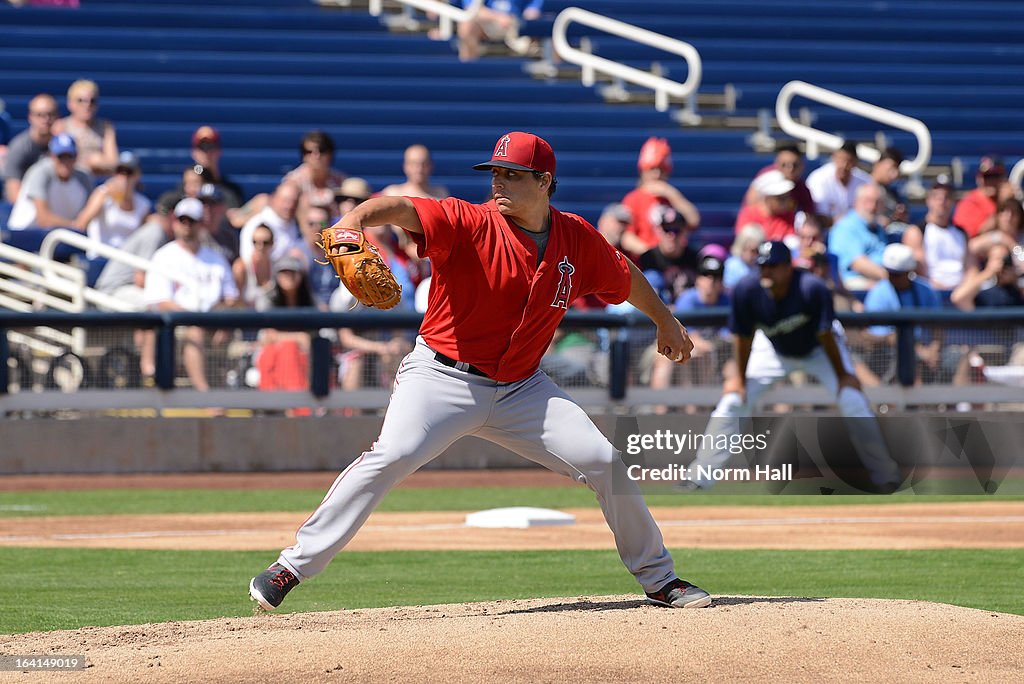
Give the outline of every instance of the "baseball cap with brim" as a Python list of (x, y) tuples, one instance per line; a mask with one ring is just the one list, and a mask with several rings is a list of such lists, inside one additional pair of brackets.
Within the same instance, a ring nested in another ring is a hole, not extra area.
[(192, 140), (192, 147), (212, 146), (216, 147), (220, 146), (220, 134), (214, 127), (207, 125), (202, 125), (193, 133)]
[(756, 192), (765, 197), (780, 197), (792, 191), (795, 186), (794, 182), (784, 177), (781, 171), (775, 170), (767, 172), (756, 178), (753, 185)]
[(345, 180), (335, 192), (336, 201), (353, 200), (361, 202), (369, 198), (372, 194), (372, 189), (369, 184), (365, 179), (358, 177), (350, 177)]
[(901, 243), (894, 243), (886, 246), (883, 252), (882, 260), (882, 264), (888, 271), (898, 273), (907, 273), (913, 271), (916, 267), (917, 263), (912, 250), (909, 246)]
[(216, 204), (223, 203), (224, 199), (223, 194), (216, 184), (210, 183), (204, 183), (200, 189), (199, 198), (202, 202)]
[(296, 255), (291, 254), (287, 254), (274, 263), (274, 272), (289, 271), (304, 272), (306, 269), (306, 263)]
[(178, 202), (174, 209), (174, 215), (179, 218), (190, 218), (195, 221), (199, 221), (203, 219), (204, 211), (202, 203), (197, 198), (186, 197)]
[(783, 241), (771, 241), (762, 243), (758, 249), (757, 264), (760, 266), (764, 266), (788, 263), (792, 263), (792, 254), (790, 249)]
[(52, 137), (48, 145), (49, 151), (58, 156), (68, 154), (77, 155), (77, 146), (73, 137), (65, 133), (63, 133)]
[(474, 170), (488, 170), (495, 167), (524, 171), (555, 174), (556, 168), (555, 156), (551, 147), (545, 140), (533, 134), (529, 133), (514, 131), (501, 136), (497, 142), (490, 160), (473, 166)]
[(140, 170), (140, 163), (138, 158), (132, 151), (123, 151), (119, 154), (116, 168), (117, 172), (123, 169), (135, 173)]
[(708, 255), (701, 260), (698, 266), (698, 274), (706, 276), (722, 276), (724, 271), (724, 262), (715, 256)]
[(986, 156), (981, 158), (979, 164), (978, 173), (984, 176), (1001, 176), (1006, 174), (1006, 168), (1002, 159), (997, 156)]

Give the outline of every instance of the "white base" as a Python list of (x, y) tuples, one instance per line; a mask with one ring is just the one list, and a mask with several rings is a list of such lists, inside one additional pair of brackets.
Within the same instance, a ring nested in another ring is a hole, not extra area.
[(466, 516), (466, 526), (480, 528), (526, 528), (537, 526), (570, 525), (575, 523), (575, 516), (560, 511), (548, 509), (531, 507), (509, 507), (488, 510), (471, 513)]

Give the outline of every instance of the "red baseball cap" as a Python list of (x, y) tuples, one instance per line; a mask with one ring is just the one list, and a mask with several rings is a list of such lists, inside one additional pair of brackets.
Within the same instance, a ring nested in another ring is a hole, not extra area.
[(492, 157), (489, 161), (472, 166), (476, 170), (488, 170), (493, 167), (506, 168), (523, 171), (533, 171), (555, 175), (556, 165), (555, 156), (551, 147), (545, 140), (533, 134), (522, 132), (510, 132), (498, 138)]
[(641, 148), (638, 160), (638, 170), (643, 171), (651, 169), (660, 168), (667, 172), (672, 170), (671, 148), (666, 138), (649, 137)]
[(205, 143), (220, 146), (220, 136), (218, 131), (211, 126), (205, 125), (200, 127), (193, 133), (192, 140), (192, 146), (197, 147)]

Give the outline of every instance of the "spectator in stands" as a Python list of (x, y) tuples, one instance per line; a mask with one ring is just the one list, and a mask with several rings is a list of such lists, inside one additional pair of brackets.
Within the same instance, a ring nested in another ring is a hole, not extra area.
[(670, 206), (690, 230), (696, 229), (701, 221), (699, 211), (680, 191), (668, 182), (672, 169), (671, 148), (666, 139), (651, 137), (642, 146), (638, 160), (639, 179), (637, 188), (626, 195), (621, 202), (632, 212), (633, 221), (623, 236), (622, 249), (635, 259), (657, 245), (661, 238), (656, 223), (661, 218), (664, 207)]
[(67, 92), (67, 108), (70, 116), (58, 120), (53, 127), (53, 134), (67, 133), (75, 139), (78, 150), (78, 168), (96, 175), (107, 175), (113, 172), (118, 162), (119, 150), (114, 126), (110, 121), (97, 118), (99, 103), (99, 87), (95, 82), (88, 80), (78, 80), (71, 84)]
[(244, 306), (252, 308), (256, 307), (261, 298), (272, 285), (273, 265), (271, 254), (274, 244), (274, 232), (270, 227), (264, 224), (259, 224), (252, 233), (252, 244), (253, 250), (247, 259), (238, 256), (232, 263), (232, 272), (237, 289), (240, 294), (240, 303)]
[(751, 203), (741, 208), (737, 216), (735, 227), (737, 233), (747, 224), (757, 224), (762, 226), (768, 240), (782, 240), (788, 236), (795, 234), (795, 204), (791, 195), (795, 187), (794, 182), (786, 178), (780, 170), (773, 170), (758, 176), (754, 181), (752, 186), (757, 198)]
[(773, 163), (760, 169), (756, 175), (744, 198), (744, 205), (756, 202), (758, 198), (757, 193), (753, 186), (757, 179), (764, 174), (776, 170), (781, 171), (784, 177), (794, 183), (794, 189), (790, 192), (795, 205), (795, 210), (809, 216), (815, 215), (815, 204), (810, 192), (803, 178), (805, 163), (802, 153), (797, 145), (788, 143), (777, 146)]
[(285, 175), (283, 182), (294, 184), (299, 188), (304, 201), (310, 204), (327, 204), (332, 201), (335, 188), (339, 187), (346, 178), (346, 174), (332, 167), (336, 149), (334, 141), (330, 135), (320, 130), (307, 132), (301, 139), (299, 148), (302, 161), (300, 165)]
[(178, 202), (187, 197), (198, 198), (204, 184), (210, 183), (212, 177), (207, 170), (194, 164), (185, 168), (182, 172), (181, 181), (177, 187), (166, 191), (157, 198), (156, 205), (157, 210), (166, 213), (171, 214)]
[(442, 199), (450, 195), (446, 187), (432, 184), (431, 178), (434, 168), (429, 149), (421, 144), (415, 144), (410, 146), (405, 150), (403, 160), (403, 172), (406, 177), (406, 182), (399, 184), (394, 184), (387, 186), (381, 190), (380, 194), (386, 196), (403, 196)]
[[(209, 311), (216, 308), (228, 308), (236, 305), (239, 295), (229, 264), (218, 252), (202, 245), (200, 239), (204, 214), (202, 203), (197, 198), (185, 198), (175, 207), (172, 223), (175, 239), (154, 252), (152, 262), (159, 268), (150, 272), (146, 278), (143, 296), (146, 306), (158, 311)], [(182, 356), (184, 367), (194, 389), (206, 392), (209, 388), (205, 360), (206, 334), (204, 329), (197, 326), (187, 328), (184, 333)], [(213, 335), (213, 344), (224, 343), (226, 338), (219, 331)], [(168, 273), (175, 273), (183, 277), (181, 281), (169, 278)]]
[(35, 164), (27, 171), (8, 221), (9, 239), (10, 244), (29, 251), (37, 251), (48, 230), (59, 227), (74, 228), (79, 214), (85, 206), (94, 185), (89, 175), (76, 167), (77, 149), (74, 139), (69, 134), (57, 134), (48, 143), (49, 155)]
[(726, 260), (724, 265), (723, 284), (726, 290), (731, 290), (734, 285), (745, 276), (757, 269), (756, 261), (759, 247), (765, 240), (765, 234), (763, 228), (758, 224), (748, 224), (739, 229), (730, 249), (730, 255)]
[(691, 228), (683, 218), (673, 208), (662, 205), (657, 213), (654, 224), (660, 236), (657, 245), (640, 256), (638, 266), (666, 304), (671, 305), (682, 291), (694, 283), (699, 259), (697, 249), (690, 245)]
[(979, 234), (968, 242), (968, 250), (978, 264), (983, 264), (987, 258), (988, 252), (993, 245), (1000, 244), (1004, 246), (1012, 252), (1024, 244), (1024, 208), (1019, 201), (1012, 197), (999, 202), (995, 216), (995, 228)]
[[(728, 330), (712, 327), (693, 328), (689, 332), (694, 345), (690, 363), (683, 369), (655, 352), (651, 380), (651, 388), (667, 388), (671, 383), (673, 371), (678, 368), (692, 376), (692, 384), (703, 385), (712, 384), (716, 374), (731, 350), (728, 344)], [(685, 321), (685, 312), (728, 306), (730, 298), (723, 285), (724, 263), (718, 256), (702, 250), (702, 255), (693, 287), (688, 288), (681, 293), (674, 303), (675, 310), (681, 313)]]
[(944, 302), (948, 301), (950, 295), (963, 279), (967, 262), (968, 239), (965, 232), (951, 222), (953, 203), (953, 189), (945, 177), (940, 177), (929, 189), (925, 199), (927, 212), (924, 218), (924, 229), (911, 225), (904, 231), (902, 242), (912, 249), (919, 275), (929, 279), (930, 283)]
[[(543, 0), (485, 0), (474, 18), (459, 23), (457, 31), (459, 39), (459, 59), (464, 62), (474, 61), (480, 57), (482, 52), (481, 43), (486, 40), (495, 42), (504, 41), (517, 37), (518, 33), (519, 20), (532, 21), (539, 18), (543, 5)], [(473, 0), (462, 0), (463, 9), (472, 6)]]
[(602, 212), (595, 226), (610, 244), (621, 249), (623, 235), (632, 221), (632, 212), (624, 205), (620, 203), (614, 203), (606, 206)]
[[(259, 334), (259, 346), (254, 360), (259, 373), (259, 389), (267, 391), (303, 391), (309, 388), (309, 363), (310, 333), (303, 331), (282, 331), (265, 327)], [(311, 307), (315, 305), (305, 268), (306, 260), (296, 254), (288, 254), (274, 264), (273, 277), (269, 288), (262, 293), (257, 303), (257, 309), (264, 312), (273, 309)]]
[(303, 237), (312, 256), (309, 260), (307, 267), (311, 289), (318, 307), (326, 310), (330, 299), (340, 282), (333, 267), (324, 259), (322, 248), (317, 244), (320, 240), (320, 231), (332, 225), (332, 212), (324, 206), (312, 205), (302, 211), (299, 223)]
[(335, 191), (335, 195), (334, 199), (338, 206), (338, 212), (339, 216), (343, 216), (356, 206), (368, 199), (373, 193), (372, 188), (365, 179), (357, 177), (352, 177), (345, 180)]
[[(124, 262), (112, 258), (104, 267), (95, 285), (97, 290), (112, 297), (132, 311), (142, 311), (146, 309), (144, 291), (146, 272)], [(170, 214), (157, 212), (150, 215), (140, 227), (129, 235), (119, 247), (122, 251), (149, 261), (158, 249), (174, 238)], [(155, 330), (143, 329), (134, 332), (134, 342), (140, 357), (140, 371), (144, 384), (151, 385), (155, 370)]]
[(842, 286), (853, 292), (869, 290), (876, 282), (888, 276), (881, 263), (888, 236), (876, 220), (882, 205), (881, 190), (875, 183), (868, 183), (857, 188), (853, 208), (832, 227), (828, 237), (828, 250), (836, 255)]
[(957, 204), (953, 219), (953, 223), (960, 227), (972, 238), (995, 227), (998, 196), (1001, 188), (1007, 181), (1006, 168), (1001, 158), (989, 155), (981, 158), (975, 179), (977, 187), (963, 196)]
[(200, 172), (204, 177), (204, 181), (217, 185), (222, 193), (226, 208), (230, 210), (240, 207), (245, 196), (241, 186), (231, 180), (222, 172), (220, 163), (223, 152), (219, 131), (210, 125), (203, 125), (196, 129), (191, 138), (191, 156), (195, 166), (201, 167), (206, 173)]
[(900, 174), (900, 166), (904, 160), (903, 154), (896, 148), (890, 147), (881, 151), (879, 160), (873, 164), (870, 175), (872, 180), (883, 190), (883, 210), (880, 216), (880, 223), (888, 229), (890, 224), (896, 224), (889, 232), (897, 232), (901, 233), (909, 219), (909, 215), (905, 200), (895, 186)]
[(1024, 306), (1024, 299), (1020, 289), (1012, 252), (1002, 245), (998, 244), (990, 248), (984, 268), (972, 270), (954, 292), (951, 298), (952, 303), (962, 310), (969, 311), (977, 307), (1016, 306)]
[[(350, 328), (340, 328), (337, 333), (342, 352), (338, 355), (340, 384), (344, 390), (357, 389), (365, 384), (371, 386), (387, 384), (397, 371), (397, 365), (412, 348), (412, 342), (403, 331), (378, 329), (357, 332)], [(390, 311), (409, 311), (413, 309), (415, 288), (402, 261), (397, 254), (394, 234), (389, 226), (366, 227), (364, 234), (376, 246), (382, 258), (390, 267), (403, 292), (399, 305)], [(345, 287), (337, 287), (330, 301), (329, 310), (337, 312), (351, 311), (362, 308)]]
[(830, 162), (825, 164), (814, 171), (807, 177), (807, 185), (815, 202), (816, 211), (823, 227), (828, 227), (846, 215), (853, 205), (856, 192), (860, 186), (871, 183), (871, 176), (857, 167), (857, 144), (848, 140), (832, 154)]
[(204, 183), (201, 187), (198, 197), (204, 206), (203, 243), (220, 252), (230, 264), (239, 257), (239, 231), (235, 230), (226, 217), (227, 208), (221, 186), (211, 183)]
[(296, 214), (300, 193), (299, 187), (290, 182), (281, 182), (271, 196), (266, 207), (249, 219), (240, 231), (239, 254), (244, 259), (249, 259), (253, 250), (253, 233), (258, 225), (267, 225), (274, 231), (274, 243), (271, 256), (273, 260), (279, 259), (293, 248), (297, 247), (308, 254), (309, 250), (302, 239), (300, 230), (296, 220)]
[(8, 143), (4, 166), (5, 196), (8, 202), (14, 203), (19, 193), (23, 177), (30, 167), (47, 155), (49, 142), (52, 137), (52, 129), (59, 115), (58, 105), (54, 97), (48, 94), (38, 94), (30, 100), (28, 106), (28, 128), (17, 135)]
[[(887, 273), (887, 278), (882, 280), (867, 293), (864, 302), (864, 312), (877, 312), (898, 311), (910, 308), (938, 309), (942, 306), (939, 296), (933, 289), (914, 273), (917, 263), (910, 246), (900, 243), (886, 245), (881, 262)], [(867, 331), (867, 340), (875, 342), (873, 353), (869, 356), (876, 366), (871, 370), (882, 377), (887, 376), (895, 359), (896, 329), (891, 326), (870, 326)], [(925, 328), (915, 328), (915, 352), (922, 369), (931, 380), (939, 369), (940, 355), (940, 339)]]
[(141, 169), (138, 158), (132, 151), (120, 152), (114, 175), (93, 190), (85, 206), (75, 219), (75, 228), (86, 231), (88, 237), (110, 246), (120, 248), (129, 235), (139, 228), (149, 214), (152, 205), (149, 199), (137, 189), (141, 178)]

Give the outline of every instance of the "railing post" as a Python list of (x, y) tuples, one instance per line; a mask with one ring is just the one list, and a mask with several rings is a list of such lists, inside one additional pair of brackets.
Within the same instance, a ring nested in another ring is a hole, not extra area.
[(905, 323), (897, 326), (897, 379), (901, 386), (910, 387), (914, 385), (916, 374), (916, 358), (914, 326)]
[(329, 395), (329, 387), (331, 352), (331, 340), (316, 334), (311, 340), (310, 363), (310, 383), (311, 393), (318, 398), (323, 398)]
[(176, 351), (175, 326), (165, 319), (163, 323), (156, 331), (155, 378), (156, 386), (163, 390), (170, 390), (174, 388), (174, 384), (176, 364)]
[(611, 337), (609, 352), (609, 394), (611, 399), (617, 401), (624, 399), (626, 395), (626, 390), (629, 360), (629, 347), (628, 336), (623, 335), (622, 329), (610, 331)]
[(0, 395), (4, 395), (8, 393), (9, 379), (9, 370), (8, 363), (10, 351), (6, 328), (0, 327)]

